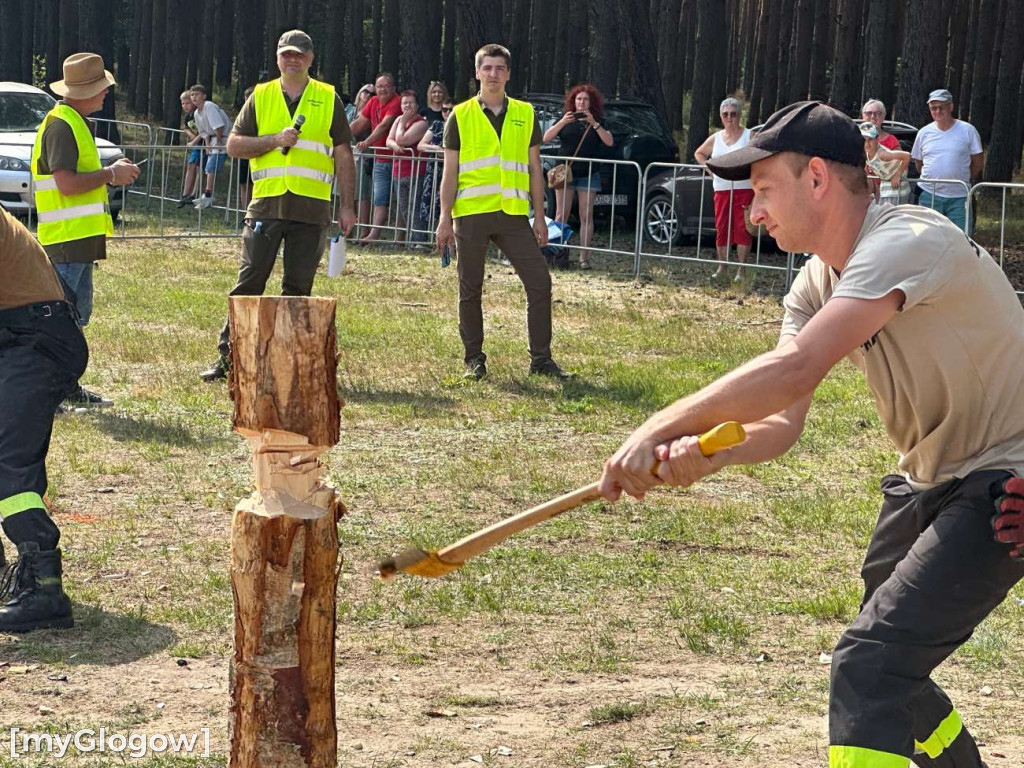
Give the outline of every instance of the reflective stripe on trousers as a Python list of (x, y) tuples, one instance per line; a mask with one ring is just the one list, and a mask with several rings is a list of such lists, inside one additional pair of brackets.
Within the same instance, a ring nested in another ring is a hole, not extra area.
[(31, 509), (46, 509), (45, 505), (42, 498), (38, 493), (32, 492), (23, 492), (7, 498), (0, 500), (0, 518), (8, 518), (18, 513)]

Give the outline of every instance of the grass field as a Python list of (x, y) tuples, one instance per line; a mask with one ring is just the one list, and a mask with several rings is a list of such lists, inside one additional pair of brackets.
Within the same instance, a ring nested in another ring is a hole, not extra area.
[[(555, 356), (580, 377), (564, 384), (527, 376), (524, 298), (510, 267), (489, 266), (485, 298), (490, 376), (478, 384), (461, 381), (454, 267), (443, 271), (434, 256), (355, 251), (342, 278), (318, 277), (315, 294), (338, 297), (339, 382), (345, 397), (341, 444), (324, 458), (349, 514), (339, 524), (344, 562), (338, 596), (337, 677), (339, 763), (354, 768), (413, 766), (821, 766), (825, 763), (828, 654), (859, 603), (858, 567), (880, 500), (876, 482), (896, 461), (859, 374), (845, 362), (820, 386), (805, 434), (789, 456), (768, 465), (730, 469), (687, 491), (657, 490), (644, 501), (593, 504), (518, 536), (443, 580), (379, 582), (372, 577), (377, 560), (412, 543), (433, 547), (597, 478), (604, 460), (646, 415), (774, 345), (782, 307), (763, 276), (727, 289), (710, 285), (704, 273), (651, 267), (642, 285), (619, 269), (555, 275)], [(236, 241), (117, 242), (97, 276), (97, 307), (89, 334), (93, 357), (84, 382), (118, 401), (108, 412), (70, 415), (57, 422), (51, 454), (51, 488), (78, 625), (71, 631), (0, 637), (0, 766), (53, 765), (53, 759), (7, 757), (9, 728), (64, 734), (83, 728), (151, 734), (212, 730), (213, 761), (173, 756), (138, 760), (77, 755), (66, 764), (225, 765), (232, 614), (227, 545), (232, 508), (251, 488), (250, 450), (232, 430), (225, 386), (201, 384), (195, 373), (211, 361), (235, 271)], [(1024, 744), (1019, 712), (1022, 601), (1016, 592), (936, 676), (957, 701), (991, 766), (1022, 764)]]

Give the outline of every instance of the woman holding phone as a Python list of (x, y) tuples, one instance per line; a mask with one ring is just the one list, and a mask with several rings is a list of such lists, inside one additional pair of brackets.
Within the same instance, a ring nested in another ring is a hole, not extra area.
[(579, 196), (580, 237), (583, 248), (580, 252), (579, 267), (583, 269), (591, 269), (588, 247), (593, 236), (593, 212), (595, 196), (601, 192), (600, 164), (588, 163), (586, 159), (599, 160), (607, 157), (614, 142), (612, 134), (601, 123), (603, 116), (603, 96), (595, 86), (583, 82), (569, 90), (565, 97), (563, 117), (546, 130), (543, 142), (552, 142), (557, 136), (560, 142), (560, 154), (568, 158), (575, 153), (577, 158), (571, 165), (572, 181), (561, 189), (556, 189), (556, 220), (565, 223), (572, 209), (574, 193)]

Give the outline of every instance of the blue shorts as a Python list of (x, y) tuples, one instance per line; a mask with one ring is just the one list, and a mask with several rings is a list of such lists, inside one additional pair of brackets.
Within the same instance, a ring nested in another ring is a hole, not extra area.
[(198, 149), (193, 149), (189, 152), (187, 162), (188, 165), (193, 165), (200, 166), (202, 159), (202, 150), (197, 148)]
[(601, 182), (601, 176), (600, 172), (595, 172), (589, 177), (578, 177), (574, 176), (570, 186), (576, 190), (594, 193), (600, 192), (602, 187)]
[(54, 269), (59, 273), (62, 279), (73, 292), (75, 296), (75, 307), (79, 316), (79, 324), (84, 327), (89, 323), (93, 307), (93, 273), (95, 266), (94, 261), (84, 263), (58, 263), (53, 265)]
[(373, 205), (379, 207), (385, 207), (389, 205), (391, 195), (392, 173), (393, 163), (390, 161), (375, 160), (373, 166)]
[(222, 169), (226, 162), (228, 156), (223, 152), (213, 154), (208, 154), (206, 159), (205, 170), (206, 173), (211, 174), (216, 173)]

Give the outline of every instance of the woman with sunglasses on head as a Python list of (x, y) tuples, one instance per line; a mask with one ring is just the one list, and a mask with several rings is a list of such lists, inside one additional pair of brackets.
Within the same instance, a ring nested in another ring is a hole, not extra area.
[(426, 119), (428, 126), (434, 123), (434, 121), (442, 119), (442, 108), (445, 103), (451, 102), (451, 98), (447, 88), (443, 82), (439, 81), (431, 81), (426, 92), (426, 104), (420, 111), (420, 115)]
[[(740, 264), (734, 279), (739, 283), (743, 277), (743, 266), (751, 250), (752, 238), (747, 230), (744, 219), (744, 209), (752, 205), (753, 191), (749, 180), (732, 182), (712, 174), (713, 183), (717, 257), (720, 263), (713, 277), (721, 278), (725, 273), (731, 245), (736, 245), (737, 260)], [(706, 165), (708, 160), (745, 147), (750, 141), (750, 130), (740, 125), (743, 104), (738, 98), (728, 97), (720, 104), (720, 113), (723, 129), (709, 136), (695, 152), (695, 158), (700, 165)]]
[(440, 192), (441, 172), (444, 160), (442, 143), (444, 126), (454, 107), (451, 98), (445, 98), (441, 106), (440, 113), (441, 117), (431, 122), (426, 132), (416, 148), (420, 152), (427, 158), (432, 158), (424, 163), (424, 172), (419, 202), (414, 223), (414, 240), (422, 240), (426, 239), (423, 233), (432, 232), (436, 225), (440, 210)]

